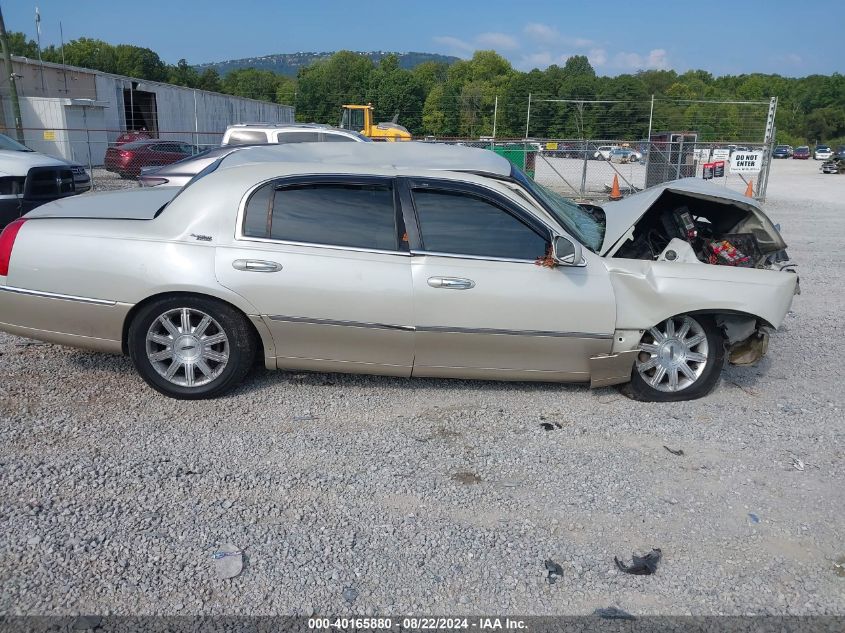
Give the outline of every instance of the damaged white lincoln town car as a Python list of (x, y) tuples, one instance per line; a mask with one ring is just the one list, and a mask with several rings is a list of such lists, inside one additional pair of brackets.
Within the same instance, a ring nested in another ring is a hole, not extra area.
[(594, 387), (619, 384), (633, 397), (654, 402), (699, 398), (713, 390), (725, 362), (755, 363), (767, 350), (769, 330), (780, 326), (798, 290), (798, 277), (787, 263), (783, 239), (756, 201), (698, 179), (677, 180), (602, 206), (579, 205), (534, 182), (503, 158), (484, 150), (428, 144), (348, 144), (250, 147), (211, 164), (182, 188), (139, 189), (68, 198), (48, 203), (9, 225), (0, 236), (0, 330), (50, 342), (129, 356), (145, 382), (170, 397), (192, 399), (217, 396), (234, 388), (260, 359), (267, 368), (480, 379), (585, 382)]

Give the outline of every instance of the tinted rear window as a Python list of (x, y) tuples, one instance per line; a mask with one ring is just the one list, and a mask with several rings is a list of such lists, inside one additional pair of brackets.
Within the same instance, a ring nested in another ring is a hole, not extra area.
[(252, 144), (267, 144), (267, 137), (266, 132), (254, 130), (236, 130), (231, 132), (227, 143), (229, 145)]
[(323, 140), (327, 142), (359, 142), (354, 138), (340, 134), (324, 132), (323, 136)]
[(392, 187), (387, 184), (360, 185), (320, 183), (284, 186), (268, 185), (257, 190), (251, 197), (247, 205), (243, 228), (244, 236), (309, 243), (384, 250), (397, 250), (397, 228)]
[(319, 141), (319, 133), (315, 131), (298, 131), (294, 132), (280, 132), (277, 136), (277, 142), (281, 144), (292, 143), (315, 142)]

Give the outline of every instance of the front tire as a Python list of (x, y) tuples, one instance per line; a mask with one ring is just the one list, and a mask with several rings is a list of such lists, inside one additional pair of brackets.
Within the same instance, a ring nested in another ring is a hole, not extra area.
[(256, 341), (245, 317), (229, 305), (214, 299), (203, 297), (182, 296), (159, 299), (141, 308), (133, 319), (128, 332), (129, 354), (139, 374), (152, 388), (169, 397), (180, 399), (204, 399), (219, 396), (231, 390), (241, 382), (252, 366), (256, 351)]
[(710, 393), (718, 382), (725, 358), (725, 348), (723, 336), (711, 317), (700, 315), (679, 315), (670, 318), (646, 331), (640, 344), (641, 350), (632, 370), (631, 382), (627, 385), (626, 394), (636, 400), (658, 402), (673, 402), (700, 398)]

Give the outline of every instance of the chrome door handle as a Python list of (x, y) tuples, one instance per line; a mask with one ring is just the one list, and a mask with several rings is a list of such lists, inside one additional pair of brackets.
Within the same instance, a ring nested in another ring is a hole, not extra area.
[(432, 277), (427, 280), (428, 285), (434, 288), (451, 289), (470, 289), (475, 286), (475, 282), (469, 279), (462, 278), (442, 277)]
[(232, 261), (232, 265), (236, 270), (256, 272), (277, 272), (282, 270), (282, 265), (276, 262), (260, 260), (247, 260), (240, 259)]

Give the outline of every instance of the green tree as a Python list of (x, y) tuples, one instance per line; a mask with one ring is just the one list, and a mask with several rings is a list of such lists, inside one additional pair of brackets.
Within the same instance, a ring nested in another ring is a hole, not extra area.
[(342, 104), (365, 104), (370, 76), (374, 68), (372, 62), (362, 55), (348, 51), (339, 51), (326, 60), (319, 61), (307, 67), (301, 68), (298, 74), (296, 102), (297, 120), (337, 124), (340, 118)]
[(37, 58), (38, 53), (36, 41), (27, 38), (24, 32), (8, 32), (7, 35), (9, 46), (10, 54), (20, 56), (31, 58)]
[(251, 68), (230, 71), (222, 80), (222, 86), (223, 92), (238, 96), (266, 101), (275, 101), (279, 82), (279, 76), (271, 71)]
[(197, 88), (204, 90), (215, 92), (222, 92), (222, 84), (218, 73), (215, 69), (207, 68), (198, 77)]
[(422, 119), (425, 96), (423, 88), (418, 79), (412, 72), (399, 67), (397, 55), (388, 55), (382, 59), (378, 67), (371, 72), (367, 99), (374, 104), (374, 114), (377, 121), (391, 120), (395, 115), (400, 124), (404, 125), (413, 134), (420, 134), (423, 128)]
[(157, 81), (167, 81), (167, 68), (165, 64), (155, 52), (147, 48), (122, 44), (114, 47), (115, 67), (117, 74)]
[(175, 66), (169, 67), (167, 82), (173, 84), (194, 88), (199, 87), (199, 75), (195, 69), (189, 65), (183, 57)]

